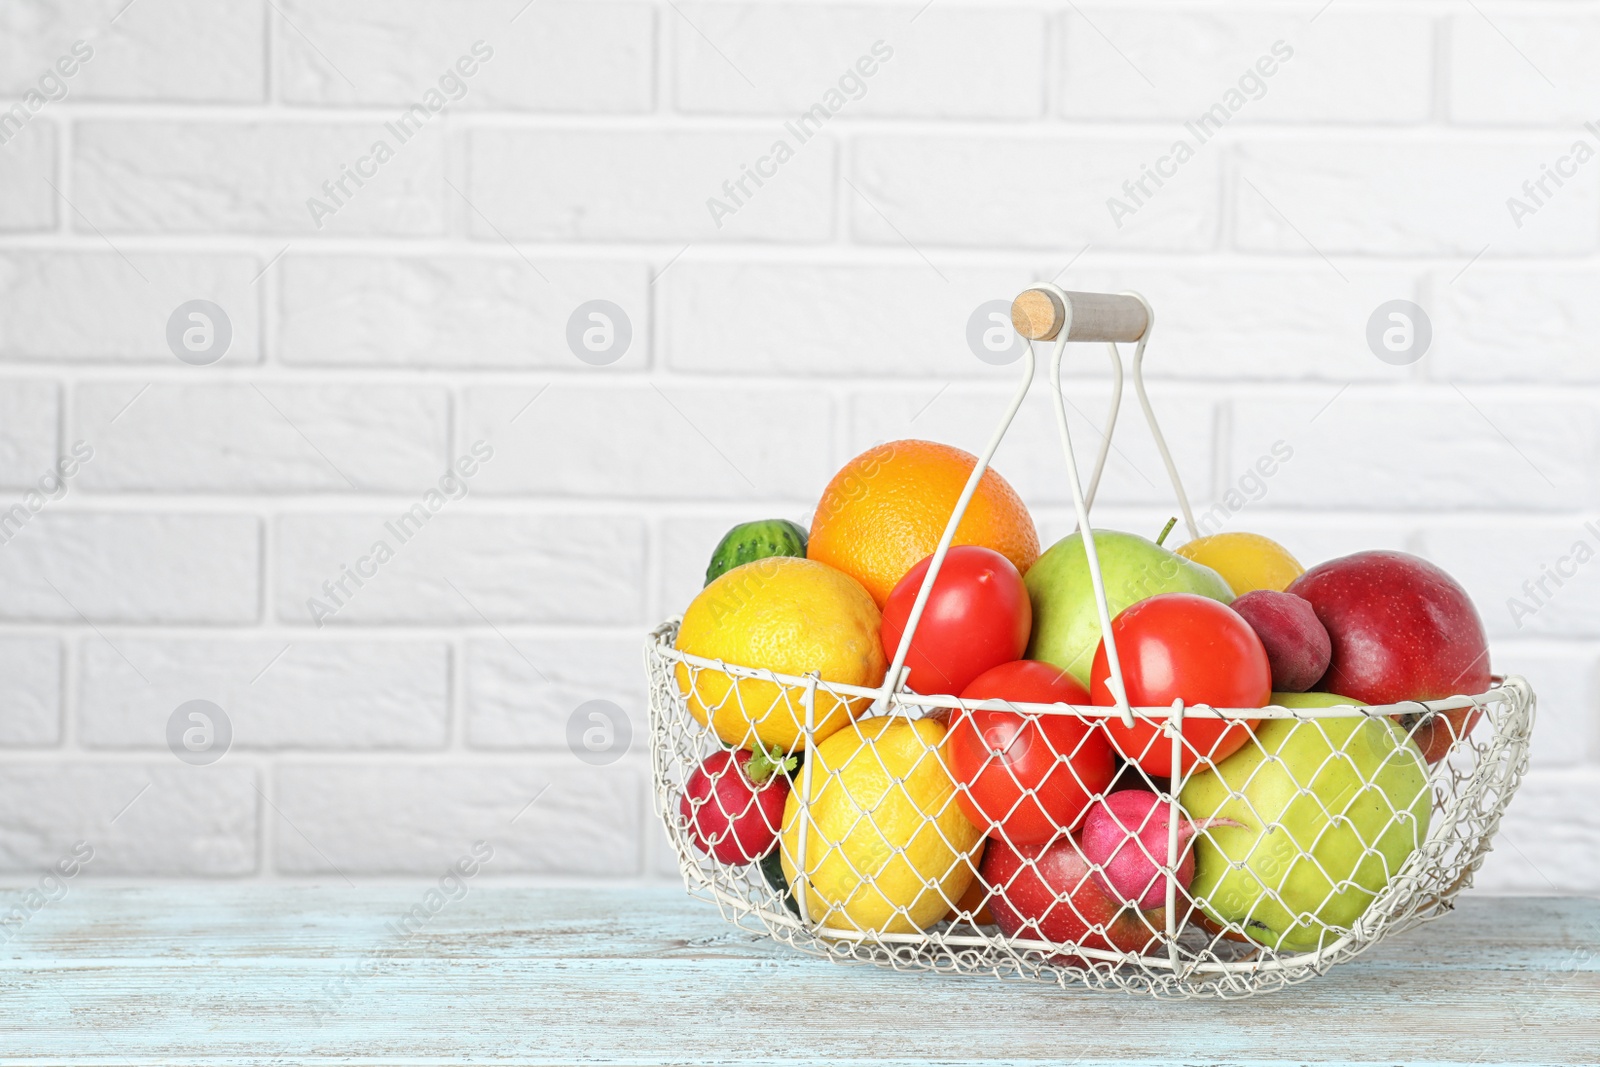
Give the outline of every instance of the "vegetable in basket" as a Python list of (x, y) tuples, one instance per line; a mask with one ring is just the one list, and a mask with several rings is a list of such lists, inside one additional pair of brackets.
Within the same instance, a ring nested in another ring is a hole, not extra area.
[(1147, 790), (1132, 789), (1114, 792), (1090, 808), (1083, 823), (1082, 846), (1086, 859), (1101, 869), (1095, 877), (1112, 896), (1148, 911), (1165, 905), (1167, 886), (1166, 868), (1174, 868), (1179, 899), (1183, 898), (1192, 881), (1195, 861), (1189, 843), (1195, 835), (1213, 825), (1237, 825), (1224, 820), (1194, 821), (1185, 817), (1179, 821), (1175, 864), (1169, 850), (1171, 825), (1170, 802)]
[(707, 569), (705, 581), (707, 585), (731, 569), (759, 559), (777, 556), (804, 557), (806, 553), (807, 532), (795, 523), (785, 519), (770, 519), (742, 523), (729, 530), (714, 549)]
[[(1032, 615), (1028, 595), (1020, 573), (1002, 554), (979, 546), (957, 546), (949, 548), (914, 634), (905, 663), (910, 670), (906, 685), (918, 694), (959, 694), (984, 671), (1019, 659), (1028, 644)], [(929, 555), (909, 571), (894, 588), (883, 609), (882, 640), (886, 658), (892, 662), (933, 558)]]
[[(1024, 575), (1033, 610), (1033, 632), (1026, 657), (1052, 663), (1071, 672), (1083, 684), (1088, 686), (1094, 654), (1102, 633), (1082, 535), (1075, 532), (1048, 549)], [(1096, 529), (1094, 539), (1111, 617), (1143, 599), (1166, 592), (1194, 593), (1229, 604), (1235, 597), (1226, 581), (1214, 571), (1135, 534)]]
[(775, 849), (760, 859), (758, 866), (764, 881), (782, 902), (785, 909), (792, 915), (799, 917), (799, 908), (783, 872), (780, 850)]
[(775, 746), (769, 750), (720, 750), (707, 757), (686, 780), (679, 808), (697, 847), (720, 862), (732, 865), (745, 865), (769, 853), (775, 844), (790, 786), (784, 772), (792, 770), (798, 761)]
[[(1165, 593), (1143, 600), (1125, 610), (1111, 622), (1127, 697), (1132, 707), (1168, 708), (1180, 698), (1186, 706), (1204, 704), (1216, 709), (1264, 707), (1271, 692), (1270, 664), (1264, 646), (1247, 623), (1226, 604), (1189, 593)], [(1187, 717), (1181, 727), (1183, 742), (1175, 758), (1163, 722), (1155, 718), (1136, 718), (1131, 727), (1116, 716), (1106, 719), (1106, 728), (1116, 749), (1153, 777), (1174, 777), (1231, 755), (1249, 740), (1256, 720), (1226, 720), (1213, 717)], [(1103, 640), (1094, 657), (1090, 690), (1092, 703), (1106, 707), (1116, 704), (1109, 687), (1109, 660)]]
[[(1111, 895), (1094, 876), (1076, 835), (1063, 835), (1051, 843), (1013, 846), (997, 836), (987, 844), (979, 876), (991, 890), (989, 906), (995, 922), (1006, 937), (1062, 943), (1071, 942), (1088, 949), (1139, 954), (1155, 950), (1166, 919), (1163, 909), (1143, 913)], [(1080, 967), (1106, 963), (1063, 953), (1049, 958), (1056, 965)]]
[[(1103, 727), (1071, 714), (1029, 716), (1006, 710), (963, 709), (952, 712), (951, 729), (945, 740), (945, 759), (959, 786), (958, 801), (968, 819), (987, 833), (998, 833), (1013, 844), (1045, 843), (1064, 829), (1075, 828), (1094, 797), (1107, 791), (1115, 775), (1115, 757)], [(1088, 705), (1088, 693), (1069, 673), (1039, 661), (1017, 660), (983, 673), (960, 693), (964, 701), (1004, 700), (1013, 702)]]

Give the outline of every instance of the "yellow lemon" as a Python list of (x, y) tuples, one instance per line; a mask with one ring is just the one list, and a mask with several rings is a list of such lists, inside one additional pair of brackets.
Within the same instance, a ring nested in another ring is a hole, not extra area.
[[(798, 557), (768, 557), (731, 569), (703, 588), (686, 611), (674, 646), (680, 651), (729, 664), (798, 676), (816, 672), (823, 681), (870, 687), (881, 684), (887, 665), (880, 641), (881, 612), (858, 581), (824, 564)], [(695, 719), (710, 726), (724, 743), (748, 749), (777, 746), (787, 753), (802, 747), (805, 722), (804, 688), (760, 679), (737, 678), (715, 668), (694, 668), (679, 662), (674, 670), (678, 687)], [(869, 698), (844, 698), (818, 688), (812, 717), (817, 742), (835, 732), (872, 703)]]
[[(970, 888), (981, 855), (982, 833), (966, 819), (955, 799), (956, 787), (940, 755), (945, 727), (935, 720), (882, 717), (851, 724), (815, 748), (809, 768), (803, 768), (786, 803), (780, 841), (780, 865), (792, 889), (803, 889), (810, 918), (824, 926), (882, 933), (917, 932), (943, 919)], [(805, 879), (798, 878), (803, 827)]]
[(1229, 584), (1236, 596), (1258, 589), (1282, 591), (1304, 572), (1305, 568), (1280, 544), (1262, 535), (1244, 532), (1226, 532), (1193, 540), (1175, 549), (1178, 554), (1217, 571)]

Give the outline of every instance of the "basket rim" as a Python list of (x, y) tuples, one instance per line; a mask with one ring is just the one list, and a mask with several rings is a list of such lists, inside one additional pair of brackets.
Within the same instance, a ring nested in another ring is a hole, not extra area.
[[(1232, 961), (1212, 960), (1173, 961), (1170, 955), (1104, 949), (1079, 944), (983, 933), (975, 931), (969, 934), (940, 933), (938, 940), (945, 947), (980, 948), (1002, 944), (1013, 950), (1036, 951), (1042, 954), (1079, 956), (1093, 963), (1153, 968), (1183, 979), (1196, 975), (1211, 976), (1278, 972), (1290, 974), (1323, 968), (1343, 953), (1368, 947), (1352, 930), (1312, 950), (1295, 951), (1273, 957)], [(869, 942), (913, 945), (927, 942), (928, 932), (889, 933), (808, 924), (794, 915), (755, 908), (764, 921), (838, 942)], [(729, 904), (743, 907), (745, 903), (708, 877), (697, 878), (693, 887)], [(1390, 894), (1385, 894), (1373, 900), (1373, 906)]]
[[(1321, 708), (1287, 708), (1277, 704), (1256, 708), (1214, 708), (1207, 705), (1133, 706), (1131, 710), (1138, 717), (1163, 720), (1175, 717), (1245, 721), (1263, 719), (1375, 718), (1479, 708), (1487, 704), (1515, 698), (1518, 694), (1532, 695), (1532, 687), (1521, 675), (1491, 675), (1492, 688), (1476, 695), (1461, 694), (1429, 700), (1412, 700), (1382, 705), (1350, 704)], [(650, 631), (647, 652), (669, 662), (722, 672), (736, 678), (749, 678), (803, 689), (819, 683), (835, 694), (872, 700), (884, 695), (883, 689), (822, 680), (817, 674), (795, 675), (740, 665), (683, 652), (672, 645), (682, 616), (673, 616)], [(1117, 706), (1047, 704), (993, 699), (975, 702), (944, 694), (924, 695), (901, 689), (888, 694), (888, 705), (899, 708), (1010, 711), (1030, 715), (1069, 715), (1092, 718), (1121, 717)]]

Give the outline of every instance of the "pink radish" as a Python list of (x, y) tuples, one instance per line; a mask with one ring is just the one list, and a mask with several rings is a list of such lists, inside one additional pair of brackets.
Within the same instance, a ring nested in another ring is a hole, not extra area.
[(778, 834), (791, 785), (783, 772), (792, 771), (798, 762), (775, 747), (769, 751), (722, 750), (706, 758), (687, 779), (679, 809), (698, 847), (720, 862), (737, 866), (754, 862), (771, 850)]
[[(1167, 882), (1160, 857), (1169, 857), (1170, 805), (1156, 794), (1142, 790), (1125, 790), (1111, 794), (1089, 809), (1083, 824), (1082, 845), (1085, 858), (1102, 869), (1094, 876), (1111, 894), (1144, 910), (1165, 906)], [(1198, 822), (1184, 818), (1178, 829), (1178, 860), (1176, 874), (1180, 890), (1187, 891), (1194, 874), (1194, 856), (1188, 845), (1195, 834), (1211, 825), (1238, 825), (1228, 820), (1211, 819)]]

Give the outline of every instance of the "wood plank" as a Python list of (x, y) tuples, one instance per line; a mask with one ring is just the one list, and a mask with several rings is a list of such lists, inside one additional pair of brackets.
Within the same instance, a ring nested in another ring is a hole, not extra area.
[(477, 890), (438, 913), (417, 937), (398, 940), (384, 928), (420, 898), (418, 888), (298, 889), (267, 887), (108, 889), (90, 886), (36, 915), (0, 953), (0, 1064), (470, 1063), (1013, 1063), (1272, 1062), (1365, 1063), (1600, 1062), (1600, 900), (1471, 898), (1453, 915), (1394, 940), (1306, 985), (1242, 1002), (1170, 1002), (1028, 984), (895, 973), (815, 960), (723, 923), (713, 909), (672, 890)]

